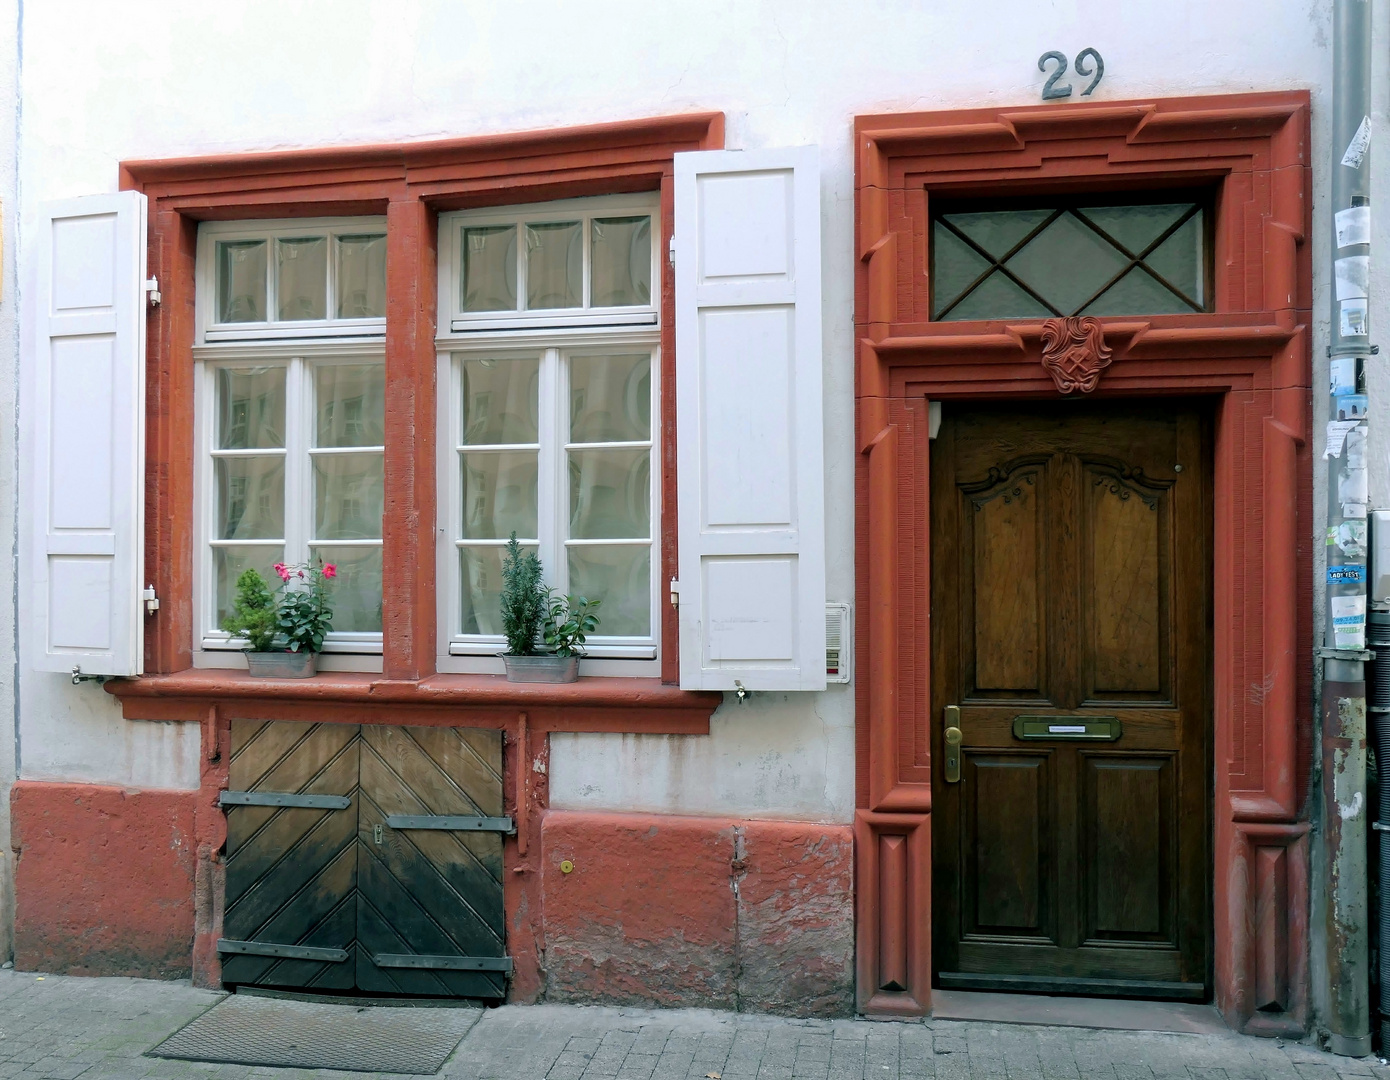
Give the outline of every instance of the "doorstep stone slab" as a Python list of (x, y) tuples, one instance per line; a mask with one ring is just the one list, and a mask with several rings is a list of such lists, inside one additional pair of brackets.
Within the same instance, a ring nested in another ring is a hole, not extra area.
[(1214, 1006), (1185, 1003), (939, 990), (932, 993), (933, 1019), (1120, 1030), (1178, 1032), (1201, 1034), (1229, 1034), (1229, 1029)]

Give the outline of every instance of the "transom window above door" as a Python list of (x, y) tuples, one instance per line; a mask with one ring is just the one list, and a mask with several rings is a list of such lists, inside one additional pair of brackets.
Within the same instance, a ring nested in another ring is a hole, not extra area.
[(643, 195), (568, 201), (497, 210), (443, 215), (439, 223), (440, 317), (455, 332), (509, 328), (656, 325), (655, 282), (659, 279), (655, 260), (658, 206), (655, 196)]
[(1084, 197), (1078, 200), (959, 202), (933, 199), (930, 268), (933, 320), (945, 321), (1090, 315), (1101, 316), (1181, 314), (1211, 310), (1210, 212), (1205, 197), (1185, 192), (1114, 201)]

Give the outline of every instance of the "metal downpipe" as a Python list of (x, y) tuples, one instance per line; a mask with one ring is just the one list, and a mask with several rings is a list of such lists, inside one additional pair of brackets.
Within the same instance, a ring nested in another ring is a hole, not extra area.
[(1340, 1055), (1363, 1056), (1370, 1052), (1367, 758), (1365, 662), (1368, 571), (1365, 361), (1371, 350), (1368, 319), (1371, 26), (1370, 0), (1335, 0), (1329, 220), (1333, 281), (1329, 283), (1330, 367), (1327, 473), (1328, 521), (1322, 716), (1321, 765), (1324, 841), (1326, 853), (1327, 1014), (1324, 1018), (1330, 1050)]

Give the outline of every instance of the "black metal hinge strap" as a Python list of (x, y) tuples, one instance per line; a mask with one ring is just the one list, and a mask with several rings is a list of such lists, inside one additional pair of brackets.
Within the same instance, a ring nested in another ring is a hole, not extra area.
[(377, 954), (371, 958), (376, 966), (383, 968), (471, 971), (496, 971), (510, 974), (513, 969), (512, 957), (482, 957), (403, 954)]
[(345, 962), (350, 955), (345, 949), (310, 947), (225, 939), (219, 939), (217, 943), (218, 952), (223, 953), (330, 962)]
[(513, 819), (508, 817), (455, 816), (439, 815), (388, 815), (385, 824), (394, 829), (402, 830), (419, 829), (457, 831), (477, 831), (510, 833), (514, 831)]
[(219, 806), (264, 806), (337, 810), (346, 809), (351, 806), (351, 799), (347, 796), (248, 791), (221, 791)]

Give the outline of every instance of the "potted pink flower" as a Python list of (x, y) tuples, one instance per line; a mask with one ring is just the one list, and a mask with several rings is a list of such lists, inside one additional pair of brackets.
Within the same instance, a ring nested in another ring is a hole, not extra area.
[(331, 627), (332, 616), (328, 583), (338, 575), (335, 564), (276, 564), (273, 568), (282, 583), (272, 592), (265, 580), (254, 568), (245, 570), (238, 579), (233, 613), (221, 623), (224, 631), (247, 640), (246, 654), (249, 673), (255, 677), (286, 678), (306, 678), (315, 675), (317, 656)]

